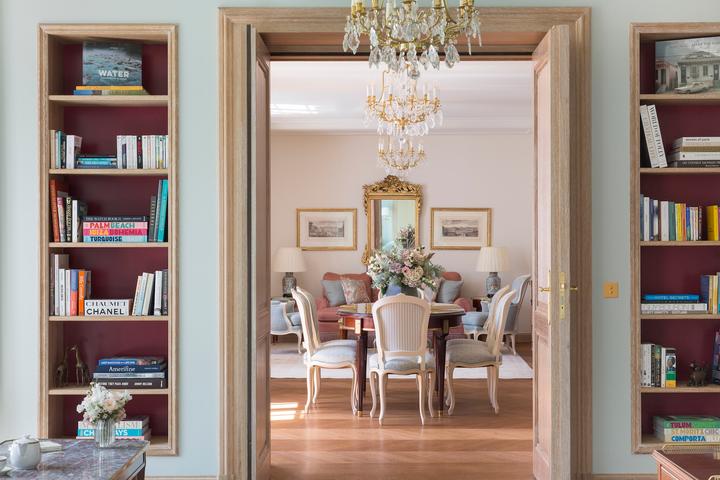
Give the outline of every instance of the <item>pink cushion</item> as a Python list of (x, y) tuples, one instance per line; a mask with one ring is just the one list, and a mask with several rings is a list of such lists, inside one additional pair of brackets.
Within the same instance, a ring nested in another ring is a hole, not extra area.
[(342, 287), (347, 304), (370, 303), (371, 301), (371, 291), (368, 287), (365, 281), (351, 278), (344, 276), (341, 279)]
[[(372, 296), (371, 301), (377, 300), (377, 290), (372, 289), (372, 281), (369, 275), (365, 273), (361, 273), (339, 274), (332, 272), (328, 272), (323, 275), (323, 280), (341, 280), (341, 277), (344, 277), (357, 280), (361, 280), (366, 283), (368, 290), (372, 292)], [(323, 295), (325, 298), (325, 293), (323, 289)]]

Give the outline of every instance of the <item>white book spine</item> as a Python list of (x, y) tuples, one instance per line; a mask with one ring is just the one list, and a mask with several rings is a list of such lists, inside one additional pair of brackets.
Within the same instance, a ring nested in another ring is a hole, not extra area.
[(653, 204), (653, 209), (652, 228), (653, 232), (652, 233), (652, 240), (659, 240), (659, 212), (660, 204), (659, 200), (652, 200)]
[(677, 139), (673, 143), (673, 147), (677, 148), (682, 147), (720, 147), (720, 137), (682, 137)]
[(153, 315), (157, 316), (161, 315), (162, 311), (162, 298), (163, 276), (162, 271), (155, 271), (155, 287), (154, 296)]
[(651, 199), (648, 197), (644, 197), (643, 200), (644, 204), (643, 213), (643, 219), (644, 225), (643, 232), (644, 236), (643, 241), (650, 241), (650, 205)]
[(65, 297), (64, 301), (65, 305), (65, 315), (70, 315), (71, 291), (71, 269), (65, 269)]
[(118, 135), (116, 137), (116, 159), (117, 167), (118, 169), (122, 169), (122, 136)]
[(658, 166), (661, 168), (667, 167), (667, 161), (658, 118), (655, 105), (648, 105), (648, 113), (650, 118), (653, 136), (654, 137)]
[(142, 275), (139, 275), (136, 282), (136, 287), (133, 299), (132, 310), (132, 315), (138, 315), (137, 310), (139, 302), (140, 292), (142, 281)]
[(71, 242), (78, 242), (77, 228), (78, 226), (78, 200), (72, 200), (72, 213), (71, 236)]
[(660, 230), (661, 228), (660, 237), (660, 241), (669, 241), (669, 201), (661, 201), (660, 216)]
[(59, 275), (58, 282), (58, 314), (62, 316), (66, 315), (65, 308), (65, 269), (60, 267), (58, 274)]
[(658, 167), (657, 154), (650, 121), (647, 105), (642, 105), (640, 108), (641, 121), (649, 158), (651, 163), (651, 167), (656, 168)]
[(143, 272), (141, 279), (140, 287), (139, 292), (138, 302), (134, 310), (138, 316), (142, 315), (144, 304), (145, 291), (147, 283), (148, 274)]
[(701, 312), (707, 310), (707, 304), (703, 303), (643, 303), (640, 310), (649, 312), (658, 311), (696, 311)]
[(66, 135), (66, 153), (65, 157), (66, 163), (66, 169), (74, 169), (74, 161), (75, 137), (74, 135)]
[(143, 299), (143, 304), (142, 315), (150, 315), (150, 304), (153, 292), (154, 292), (154, 283), (153, 285), (154, 278), (154, 274), (148, 272), (147, 279), (145, 287), (145, 291)]
[(720, 150), (716, 152), (681, 152), (675, 151), (670, 153), (670, 160), (673, 161), (680, 162), (688, 160), (720, 160)]
[(665, 387), (666, 385), (666, 355), (667, 355), (665, 346), (664, 348), (663, 346), (661, 349), (661, 359), (660, 357), (661, 363), (661, 387)]

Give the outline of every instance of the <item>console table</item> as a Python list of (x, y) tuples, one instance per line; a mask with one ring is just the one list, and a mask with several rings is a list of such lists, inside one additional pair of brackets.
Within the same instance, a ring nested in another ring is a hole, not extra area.
[(52, 480), (61, 480), (71, 478), (83, 479), (88, 478), (99, 480), (143, 480), (145, 476), (146, 452), (149, 442), (138, 440), (119, 440), (112, 448), (98, 449), (93, 440), (66, 440), (51, 439), (62, 446), (62, 451), (43, 453), (41, 462), (36, 470), (13, 470), (8, 473), (7, 477), (14, 478)]
[(720, 459), (716, 459), (712, 453), (673, 453), (658, 451), (654, 451), (652, 455), (657, 464), (658, 480), (707, 480), (715, 475), (720, 476)]

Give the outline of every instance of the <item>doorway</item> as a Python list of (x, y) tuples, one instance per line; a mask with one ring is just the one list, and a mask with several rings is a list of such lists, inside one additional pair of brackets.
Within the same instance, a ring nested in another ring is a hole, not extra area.
[[(268, 315), (264, 300), (268, 298), (269, 253), (266, 245), (256, 242), (258, 231), (267, 233), (267, 224), (260, 220), (267, 208), (267, 164), (258, 169), (254, 159), (267, 140), (267, 116), (263, 103), (262, 64), (277, 55), (309, 56), (338, 55), (345, 9), (222, 9), (220, 46), (221, 196), (221, 369), (223, 373), (221, 399), (221, 472), (233, 478), (268, 478), (269, 434), (269, 385), (267, 381), (270, 336), (261, 334)], [(584, 100), (589, 95), (589, 9), (480, 9), (485, 29), (483, 53), (507, 58), (527, 58), (535, 51), (537, 80), (548, 82), (547, 119), (547, 140), (541, 150), (550, 162), (562, 157), (568, 161), (561, 174), (548, 177), (547, 207), (557, 219), (564, 213), (566, 234), (562, 246), (567, 264), (555, 264), (562, 258), (554, 253), (543, 266), (554, 266), (547, 285), (546, 309), (537, 308), (544, 302), (536, 302), (535, 316), (546, 320), (547, 332), (564, 331), (568, 337), (566, 359), (562, 344), (549, 343), (547, 355), (535, 358), (535, 364), (546, 362), (548, 369), (544, 379), (546, 404), (535, 403), (535, 423), (548, 410), (543, 429), (536, 429), (534, 440), (537, 461), (547, 465), (545, 472), (536, 464), (537, 478), (570, 478), (590, 471), (590, 347), (589, 106)], [(570, 285), (580, 287), (577, 293), (570, 294)], [(567, 195), (567, 200), (558, 204), (559, 194)], [(542, 329), (534, 328), (534, 335), (543, 335)], [(543, 71), (546, 62), (553, 67)]]

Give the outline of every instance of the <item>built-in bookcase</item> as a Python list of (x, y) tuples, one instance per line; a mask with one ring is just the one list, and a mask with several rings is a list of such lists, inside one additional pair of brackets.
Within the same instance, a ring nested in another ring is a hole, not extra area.
[[(720, 241), (640, 241), (640, 195), (694, 205), (712, 205), (720, 203), (720, 168), (641, 168), (642, 132), (639, 107), (645, 104), (655, 104), (665, 148), (668, 153), (674, 139), (685, 136), (720, 136), (720, 92), (683, 95), (673, 94), (655, 94), (655, 41), (720, 35), (720, 24), (652, 23), (631, 25), (630, 51), (631, 92), (630, 97), (630, 157), (631, 161), (630, 210), (632, 298), (632, 446), (636, 453), (648, 453), (664, 445), (653, 436), (653, 415), (685, 415), (704, 414), (720, 416), (720, 385), (711, 384), (699, 388), (687, 386), (691, 361), (709, 362), (712, 356), (714, 334), (720, 327), (720, 315), (701, 314), (689, 315), (640, 315), (641, 296), (645, 293), (676, 293), (699, 292), (701, 275), (720, 271)], [(640, 387), (641, 343), (654, 343), (676, 348), (678, 388)]]
[[(177, 455), (177, 327), (178, 323), (177, 236), (178, 199), (177, 194), (177, 46), (176, 26), (165, 24), (79, 24), (75, 25), (40, 25), (39, 30), (39, 232), (40, 385), (39, 435), (45, 437), (74, 437), (79, 417), (75, 408), (88, 388), (79, 386), (57, 387), (55, 373), (67, 346), (78, 345), (91, 373), (100, 357), (124, 355), (162, 355), (168, 359), (168, 389), (131, 389), (134, 398), (127, 406), (127, 415), (149, 414), (152, 431), (150, 455)], [(169, 179), (167, 242), (127, 244), (53, 243), (48, 182), (53, 178), (61, 180), (74, 197), (84, 199), (92, 215), (149, 215), (151, 194), (157, 193), (158, 180)], [(92, 270), (93, 298), (133, 298), (137, 277), (141, 272), (169, 269), (168, 314), (161, 316), (93, 317), (54, 316), (49, 314), (50, 254), (68, 253), (71, 267)], [(168, 168), (157, 170), (71, 170), (51, 168), (50, 129), (74, 133), (83, 138), (83, 153), (115, 153), (117, 135), (168, 135)], [(150, 95), (126, 96), (73, 96), (74, 86), (82, 84), (82, 42), (89, 39), (129, 40), (142, 43), (143, 86)], [(75, 359), (69, 359), (72, 380)]]

